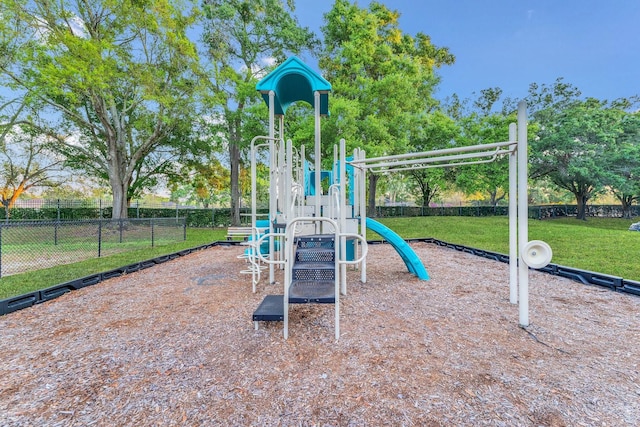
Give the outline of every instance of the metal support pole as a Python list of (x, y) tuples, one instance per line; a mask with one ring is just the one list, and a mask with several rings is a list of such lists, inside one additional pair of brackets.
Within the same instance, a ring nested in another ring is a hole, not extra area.
[[(269, 91), (269, 132), (270, 174), (269, 173), (270, 181), (269, 214), (269, 233), (273, 235), (274, 231), (273, 223), (276, 219), (277, 212), (276, 185), (276, 181), (275, 177), (277, 173), (276, 160), (276, 145), (274, 140), (275, 134), (275, 91)], [(275, 253), (274, 255), (275, 245), (274, 239), (271, 235), (268, 240), (269, 242), (269, 260), (271, 261), (269, 264), (269, 283), (275, 283), (275, 274), (273, 261), (275, 260)]]
[[(518, 276), (517, 257), (518, 253), (517, 230), (517, 150), (513, 149), (509, 156), (509, 247), (510, 295), (510, 302), (515, 305), (518, 301)], [(509, 140), (516, 140), (517, 134), (517, 126), (514, 122), (509, 125)]]
[(284, 201), (283, 206), (284, 208), (283, 213), (285, 214), (287, 221), (295, 216), (293, 212), (294, 208), (292, 198), (293, 174), (294, 169), (293, 146), (291, 139), (286, 141), (286, 148), (285, 159), (286, 167), (284, 187)]
[[(366, 169), (360, 169), (360, 177), (359, 184), (360, 198), (359, 196), (360, 204), (360, 212), (361, 232), (362, 238), (366, 241), (367, 234), (366, 223)], [(361, 269), (361, 282), (366, 284), (366, 259), (363, 259)], [(360, 150), (359, 160), (364, 161), (366, 157), (366, 153), (364, 150)]]
[[(346, 143), (345, 139), (341, 139), (340, 142), (339, 164), (340, 206), (340, 217), (339, 219), (340, 233), (344, 233), (347, 232), (346, 221), (346, 193), (347, 189), (346, 180)], [(346, 296), (347, 290), (347, 277), (346, 264), (342, 263), (340, 266), (340, 275), (341, 293)], [(340, 259), (346, 262), (346, 237), (340, 237)]]
[(517, 143), (518, 159), (518, 232), (519, 264), (518, 269), (519, 275), (518, 279), (519, 293), (519, 320), (520, 326), (525, 327), (529, 326), (529, 312), (528, 267), (522, 260), (522, 256), (524, 248), (528, 241), (528, 162), (526, 101), (521, 101), (518, 105), (517, 123), (518, 139)]
[[(321, 199), (320, 195), (321, 189), (321, 135), (320, 108), (320, 93), (316, 90), (314, 94), (315, 140), (314, 152), (315, 160), (315, 216), (317, 217), (321, 216)], [(315, 232), (321, 232), (318, 227)], [(317, 222), (317, 227), (321, 225), (320, 222)]]

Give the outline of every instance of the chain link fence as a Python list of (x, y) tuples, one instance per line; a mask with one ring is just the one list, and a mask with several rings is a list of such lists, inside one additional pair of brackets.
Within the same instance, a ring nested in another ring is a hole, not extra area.
[(28, 221), (0, 223), (0, 277), (71, 263), (93, 258), (111, 255), (118, 253), (186, 240), (186, 218), (158, 218), (136, 219), (106, 220), (51, 221)]
[[(508, 216), (508, 206), (478, 206), (440, 206), (430, 207), (408, 206), (376, 206), (376, 214), (378, 218), (389, 217), (443, 216), (468, 216), (475, 217), (498, 216)], [(576, 216), (579, 208), (575, 205), (535, 205), (529, 207), (529, 218), (534, 219), (545, 219)], [(618, 205), (588, 205), (586, 208), (586, 213), (589, 217), (612, 218), (622, 218), (624, 214), (622, 207)], [(632, 205), (629, 210), (629, 215), (633, 217), (640, 216), (640, 205)]]
[[(80, 200), (52, 199), (19, 199), (15, 206), (8, 212), (4, 209), (0, 209), (0, 221), (5, 222), (32, 220), (46, 221), (69, 220), (107, 219), (112, 217), (112, 201), (99, 199)], [(181, 204), (172, 202), (153, 202), (131, 201), (128, 210), (128, 218), (186, 218), (187, 227), (225, 227), (231, 224), (231, 209), (227, 207), (210, 207), (206, 208)], [(251, 207), (244, 207), (240, 209), (242, 222), (246, 224), (250, 223)], [(268, 207), (258, 207), (258, 213), (263, 214), (268, 212)]]
[[(10, 212), (10, 218), (6, 217), (7, 212), (0, 208), (0, 221), (6, 223), (29, 220), (49, 221), (103, 219), (112, 217), (112, 202), (108, 200), (25, 199), (19, 201)], [(128, 217), (137, 219), (152, 218), (185, 218), (187, 227), (225, 227), (231, 224), (231, 209), (227, 207), (213, 207), (205, 208), (178, 204), (173, 202), (162, 202), (154, 203), (138, 201), (131, 201), (128, 211)], [(376, 216), (380, 218), (387, 217), (438, 216), (472, 216), (476, 217), (508, 215), (508, 206), (504, 204), (496, 206), (476, 204), (471, 205), (414, 206), (376, 206)], [(543, 219), (576, 216), (578, 206), (570, 204), (560, 205), (530, 205), (529, 210), (529, 217), (533, 219)], [(628, 212), (624, 212), (621, 205), (587, 205), (587, 216), (594, 217), (621, 218), (626, 214), (632, 217), (640, 216), (640, 205), (632, 205)], [(245, 225), (250, 223), (250, 207), (244, 207), (240, 209), (240, 221)], [(258, 214), (267, 214), (269, 209), (260, 205), (257, 210)]]

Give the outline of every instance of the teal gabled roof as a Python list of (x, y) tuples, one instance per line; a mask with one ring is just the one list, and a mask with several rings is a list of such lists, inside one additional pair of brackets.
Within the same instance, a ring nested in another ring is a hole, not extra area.
[(284, 115), (289, 105), (294, 102), (299, 101), (305, 101), (314, 107), (314, 91), (320, 92), (320, 114), (325, 115), (329, 115), (328, 106), (328, 92), (331, 91), (331, 84), (300, 60), (299, 58), (292, 56), (265, 77), (257, 84), (256, 89), (261, 92), (263, 98), (268, 106), (269, 102), (269, 92), (274, 90), (275, 96), (275, 115)]

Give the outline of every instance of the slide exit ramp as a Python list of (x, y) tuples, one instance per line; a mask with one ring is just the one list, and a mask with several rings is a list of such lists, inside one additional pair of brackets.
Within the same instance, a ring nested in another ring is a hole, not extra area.
[(423, 280), (429, 280), (429, 276), (422, 262), (410, 245), (395, 232), (383, 224), (373, 219), (366, 217), (366, 227), (378, 234), (384, 239), (389, 242), (396, 251), (401, 257), (410, 272)]

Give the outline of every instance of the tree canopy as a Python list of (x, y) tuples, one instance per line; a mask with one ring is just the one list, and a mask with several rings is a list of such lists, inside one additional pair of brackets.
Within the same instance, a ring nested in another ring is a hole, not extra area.
[(601, 101), (593, 98), (580, 99), (580, 90), (559, 80), (552, 87), (531, 85), (530, 97), (533, 101), (534, 117), (539, 126), (537, 137), (532, 141), (531, 168), (531, 176), (536, 177), (547, 176), (555, 185), (572, 193), (576, 199), (579, 219), (586, 219), (586, 203), (596, 194), (615, 181), (615, 162), (620, 160), (620, 144), (625, 141), (632, 142), (629, 138), (631, 129), (625, 127), (627, 112), (619, 107), (626, 103)]
[[(351, 137), (348, 141), (349, 148), (361, 147), (371, 157), (408, 151), (410, 129), (416, 116), (435, 109), (437, 103), (432, 95), (434, 88), (438, 81), (435, 68), (453, 63), (455, 58), (446, 48), (436, 47), (425, 33), (419, 33), (414, 36), (403, 33), (399, 26), (400, 13), (374, 0), (366, 10), (347, 0), (336, 0), (332, 8), (325, 16), (325, 25), (322, 29), (325, 45), (320, 60), (320, 66), (328, 80), (332, 83), (334, 104), (332, 117), (332, 130), (339, 130)], [(377, 175), (369, 173), (369, 211), (373, 216)], [(335, 135), (336, 140), (341, 136)]]
[[(294, 1), (288, 0), (204, 0), (205, 26), (204, 40), (207, 46), (208, 56), (211, 60), (210, 87), (215, 96), (212, 112), (219, 124), (222, 142), (227, 146), (229, 151), (232, 224), (238, 225), (240, 221), (240, 196), (241, 154), (254, 136), (266, 133), (263, 126), (261, 130), (257, 124), (261, 119), (253, 113), (263, 102), (256, 91), (256, 85), (272, 66), (285, 60), (288, 55), (316, 49), (319, 44), (315, 36), (310, 30), (299, 25), (294, 15)], [(264, 123), (267, 118), (264, 109), (258, 109)]]
[(12, 89), (22, 94), (30, 104), (40, 106), (40, 117), (48, 119), (44, 131), (55, 137), (58, 150), (67, 157), (67, 166), (84, 170), (89, 174), (108, 180), (113, 194), (113, 216), (127, 217), (127, 201), (135, 192), (152, 185), (158, 174), (166, 173), (172, 165), (170, 159), (188, 143), (195, 98), (198, 94), (199, 62), (194, 45), (186, 34), (198, 14), (177, 0), (158, 0), (151, 2), (128, 0), (102, 0), (98, 2), (31, 0), (10, 0), (0, 5), (0, 51), (4, 59), (0, 63), (0, 72)]

